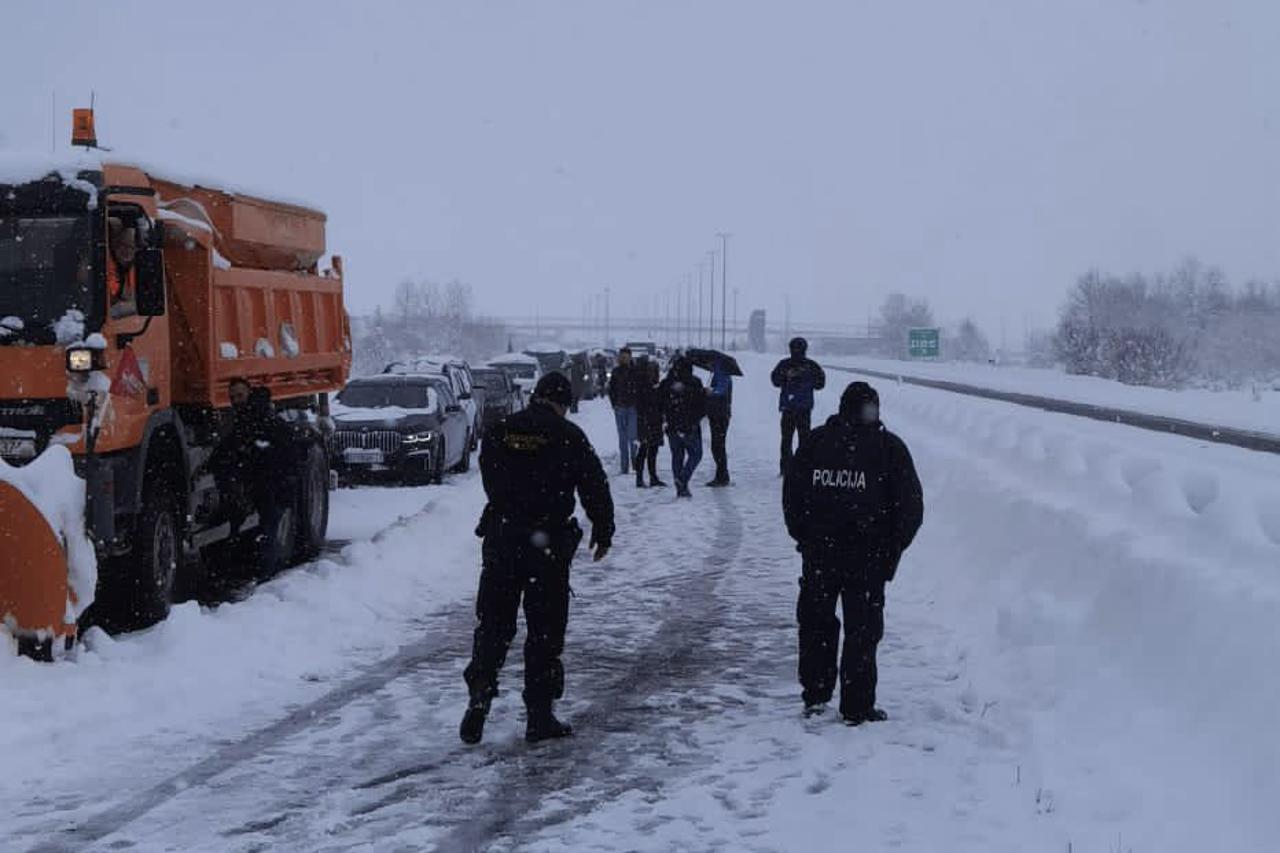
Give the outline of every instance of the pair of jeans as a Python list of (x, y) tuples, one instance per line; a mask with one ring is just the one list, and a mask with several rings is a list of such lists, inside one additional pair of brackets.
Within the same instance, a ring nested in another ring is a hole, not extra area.
[(793, 447), (793, 439), (798, 434), (800, 446), (804, 443), (810, 435), (811, 427), (812, 410), (806, 409), (794, 411), (783, 411), (781, 421), (781, 456), (780, 467), (783, 474), (787, 473), (794, 452)]
[(668, 434), (672, 459), (673, 476), (678, 487), (687, 487), (703, 457), (703, 447), (702, 434), (700, 428), (694, 431), (684, 433), (672, 432)]
[(711, 454), (716, 466), (715, 479), (725, 483), (730, 479), (727, 458), (727, 438), (731, 417), (731, 404), (727, 397), (712, 397), (708, 402), (707, 410), (711, 436)]
[(618, 406), (614, 410), (619, 443), (621, 473), (626, 474), (630, 472), (630, 465), (636, 454), (639, 442), (638, 435), (638, 417), (636, 407)]

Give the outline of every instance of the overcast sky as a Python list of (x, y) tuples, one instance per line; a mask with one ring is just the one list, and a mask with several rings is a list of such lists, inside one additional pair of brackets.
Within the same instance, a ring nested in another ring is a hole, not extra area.
[(126, 157), (309, 200), (328, 211), (330, 248), (346, 256), (351, 310), (368, 311), (407, 276), (472, 282), (481, 308), (496, 314), (581, 314), (585, 297), (611, 286), (616, 314), (632, 313), (675, 285), (729, 230), (729, 284), (742, 290), (741, 305), (780, 314), (788, 292), (796, 318), (862, 320), (894, 289), (929, 298), (944, 321), (972, 315), (993, 332), (1021, 336), (1024, 322), (1049, 323), (1074, 276), (1093, 265), (1120, 272), (1169, 268), (1188, 253), (1223, 267), (1233, 280), (1280, 275), (1280, 2), (1270, 0), (884, 0), (880, 2), (641, 2), (274, 3), (221, 1), (217, 3), (0, 3), (0, 148), (49, 150), (51, 98), (57, 97), (57, 143), (65, 147), (70, 109), (97, 91), (99, 139)]

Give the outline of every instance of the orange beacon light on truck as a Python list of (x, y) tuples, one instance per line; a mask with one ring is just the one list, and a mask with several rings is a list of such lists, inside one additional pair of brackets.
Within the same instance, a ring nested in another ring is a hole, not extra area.
[(73, 110), (72, 133), (72, 144), (92, 148), (97, 147), (94, 113), (91, 108), (77, 108)]

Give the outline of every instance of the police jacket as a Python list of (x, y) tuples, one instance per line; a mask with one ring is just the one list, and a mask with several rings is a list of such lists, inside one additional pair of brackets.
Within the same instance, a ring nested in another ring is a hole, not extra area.
[(684, 375), (670, 373), (658, 386), (658, 396), (661, 401), (663, 414), (668, 432), (686, 434), (701, 430), (701, 422), (706, 415), (707, 398), (705, 387), (699, 379), (691, 373)]
[(575, 492), (580, 499), (593, 527), (593, 539), (597, 544), (610, 545), (614, 531), (614, 508), (605, 472), (587, 437), (579, 427), (555, 412), (549, 405), (536, 401), (528, 408), (493, 425), (484, 437), (479, 460), (483, 483), (489, 502), (482, 524), (499, 522), (518, 527), (551, 532), (567, 526), (575, 508)]
[(793, 458), (784, 483), (784, 512), (788, 530), (801, 546), (828, 545), (836, 547), (864, 545), (885, 552), (895, 565), (899, 555), (910, 545), (923, 521), (922, 489), (910, 453), (902, 440), (879, 424), (854, 425), (837, 416), (815, 430)]
[(814, 403), (814, 394), (825, 387), (826, 381), (825, 372), (816, 362), (806, 357), (792, 356), (779, 362), (771, 373), (772, 384), (780, 390), (779, 411), (792, 413), (812, 410)]
[(634, 363), (627, 365), (618, 364), (615, 368), (610, 379), (608, 391), (609, 398), (613, 407), (631, 408), (636, 406), (641, 392), (641, 387), (647, 380), (646, 371)]

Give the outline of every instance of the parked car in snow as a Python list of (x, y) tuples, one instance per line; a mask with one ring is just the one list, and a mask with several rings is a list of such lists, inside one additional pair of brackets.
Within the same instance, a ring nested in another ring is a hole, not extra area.
[(495, 367), (480, 367), (472, 370), (476, 388), (483, 389), (485, 403), (482, 418), (482, 425), (485, 430), (498, 421), (524, 408), (523, 394), (508, 374), (502, 369)]
[(540, 363), (536, 357), (522, 354), (509, 354), (490, 361), (487, 366), (497, 368), (508, 374), (521, 392), (522, 406), (527, 406), (537, 383), (541, 378), (543, 374)]
[(386, 374), (352, 380), (333, 400), (330, 412), (336, 426), (329, 438), (330, 458), (341, 480), (381, 477), (395, 478), (408, 484), (442, 481), (446, 470), (465, 471), (471, 467), (470, 423), (448, 380), (439, 376)]
[(481, 432), (484, 401), (478, 398), (470, 366), (465, 360), (450, 356), (425, 356), (390, 364), (384, 370), (384, 374), (405, 375), (427, 375), (442, 376), (448, 380), (457, 401), (466, 413), (470, 427), (468, 446), (471, 450), (477, 449)]

